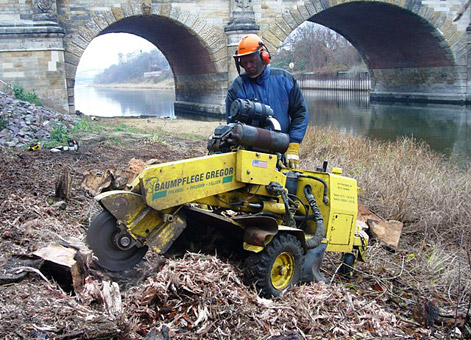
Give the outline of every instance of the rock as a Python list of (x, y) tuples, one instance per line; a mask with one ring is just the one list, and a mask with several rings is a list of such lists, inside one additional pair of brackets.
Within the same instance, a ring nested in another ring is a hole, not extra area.
[(158, 330), (154, 327), (143, 339), (144, 340), (169, 340), (169, 334), (170, 328), (165, 325), (163, 325), (161, 330), (160, 331)]
[(0, 93), (0, 120), (6, 121), (6, 128), (0, 131), (0, 145), (5, 145), (9, 147), (21, 147), (28, 144), (32, 141), (46, 141), (50, 140), (50, 134), (55, 128), (51, 122), (59, 122), (63, 124), (68, 128), (72, 128), (78, 118), (67, 114), (60, 114), (35, 105), (28, 102), (18, 100), (11, 95)]

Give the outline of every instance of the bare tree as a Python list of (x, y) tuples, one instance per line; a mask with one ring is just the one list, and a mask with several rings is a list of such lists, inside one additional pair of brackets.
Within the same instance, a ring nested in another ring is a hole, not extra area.
[(289, 35), (280, 48), (278, 56), (274, 58), (274, 63), (278, 62), (279, 66), (284, 67), (292, 61), (295, 65), (295, 70), (305, 72), (335, 72), (339, 70), (346, 70), (353, 66), (362, 64), (362, 59), (354, 47), (344, 38), (332, 30), (320, 25), (309, 22), (305, 22)]

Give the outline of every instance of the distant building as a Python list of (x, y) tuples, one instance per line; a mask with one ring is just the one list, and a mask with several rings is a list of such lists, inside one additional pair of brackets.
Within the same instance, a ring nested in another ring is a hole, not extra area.
[(148, 78), (157, 77), (161, 75), (162, 75), (162, 71), (155, 71), (151, 72), (144, 72), (144, 78)]

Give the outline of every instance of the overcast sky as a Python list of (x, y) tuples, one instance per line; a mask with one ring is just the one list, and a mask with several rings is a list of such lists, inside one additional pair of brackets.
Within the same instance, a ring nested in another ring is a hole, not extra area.
[(79, 63), (78, 70), (79, 72), (97, 68), (104, 69), (113, 64), (118, 64), (118, 55), (120, 52), (124, 54), (130, 53), (137, 50), (148, 51), (157, 48), (146, 40), (135, 35), (123, 33), (109, 33), (96, 38), (89, 44), (81, 58)]

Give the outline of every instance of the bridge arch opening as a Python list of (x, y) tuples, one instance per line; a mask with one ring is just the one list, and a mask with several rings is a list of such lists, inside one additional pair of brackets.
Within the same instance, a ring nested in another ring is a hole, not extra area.
[(221, 108), (227, 86), (227, 70), (221, 68), (221, 60), (216, 60), (214, 48), (197, 33), (190, 28), (170, 18), (158, 15), (137, 15), (123, 18), (110, 24), (99, 32), (97, 36), (113, 33), (128, 33), (142, 38), (148, 41), (161, 51), (169, 63), (174, 76), (175, 90), (175, 99), (174, 110), (176, 115), (185, 115), (189, 114), (206, 115), (220, 114)]
[(343, 36), (352, 43), (364, 57), (370, 69), (408, 68), (445, 67), (453, 66), (453, 58), (448, 47), (439, 31), (427, 21), (412, 12), (398, 6), (377, 2), (352, 2), (329, 8), (313, 16), (310, 21), (329, 27)]
[(420, 11), (423, 15), (416, 14), (423, 5), (415, 1), (408, 2), (404, 7), (380, 1), (357, 1), (341, 3), (318, 11), (305, 20), (328, 27), (346, 38), (360, 53), (368, 68), (372, 81), (372, 98), (382, 100), (398, 100), (452, 102), (460, 102), (465, 99), (466, 87), (466, 73), (465, 69), (466, 63), (466, 46), (463, 42), (460, 35), (451, 24), (444, 25), (445, 17), (434, 15), (433, 11)]
[(157, 47), (166, 57), (170, 64), (176, 77), (183, 75), (190, 75), (215, 73), (216, 69), (215, 65), (212, 61), (210, 50), (201, 39), (187, 28), (167, 18), (154, 15), (149, 16), (133, 16), (122, 19), (113, 23), (99, 33), (101, 35), (111, 33), (130, 33), (141, 37), (147, 40)]
[(124, 33), (108, 33), (96, 37), (86, 48), (80, 60), (75, 77), (74, 93), (76, 110), (87, 115), (111, 117), (109, 116), (143, 116), (174, 117), (174, 103), (175, 99), (174, 76), (167, 59), (155, 46), (146, 40), (135, 35)]

